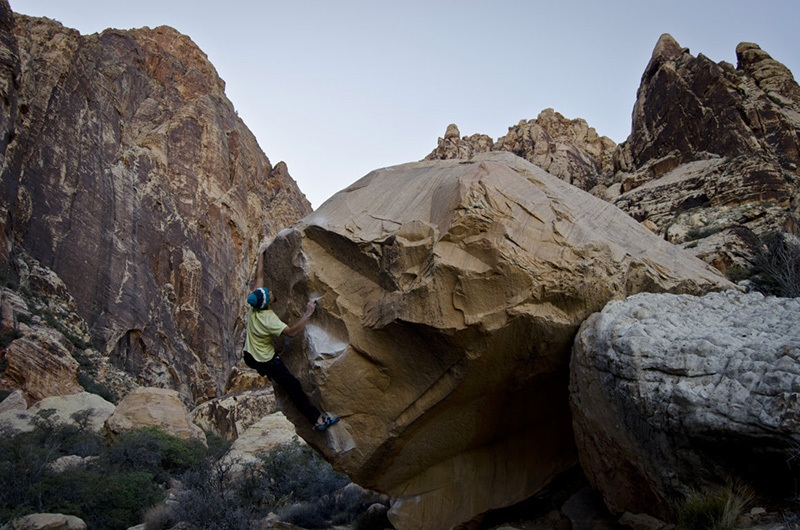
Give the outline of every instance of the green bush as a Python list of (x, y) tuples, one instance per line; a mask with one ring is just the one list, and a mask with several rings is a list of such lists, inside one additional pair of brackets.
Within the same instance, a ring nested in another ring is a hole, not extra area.
[(33, 319), (31, 315), (26, 313), (16, 313), (15, 316), (18, 323), (22, 323), (28, 325), (32, 325), (33, 323)]
[[(41, 410), (36, 418), (34, 431), (20, 434), (0, 426), (0, 523), (31, 513), (56, 512), (81, 517), (91, 529), (126, 529), (144, 521), (147, 530), (165, 530), (179, 523), (206, 530), (237, 530), (257, 528), (260, 520), (273, 511), (288, 521), (308, 528), (355, 524), (359, 530), (390, 528), (385, 511), (367, 513), (367, 508), (376, 501), (375, 495), (354, 486), (308, 446), (295, 443), (279, 446), (265, 454), (256, 464), (240, 465), (221, 459), (231, 442), (208, 434), (209, 450), (198, 442), (188, 442), (153, 429), (145, 429), (124, 433), (110, 447), (88, 428), (91, 412), (83, 411), (71, 415), (76, 424), (55, 423), (54, 410)], [(77, 468), (57, 473), (49, 465), (63, 455), (94, 456)], [(174, 478), (181, 480), (182, 488), (177, 503), (164, 504), (164, 484)]]
[(700, 239), (703, 239), (721, 231), (726, 227), (720, 226), (713, 225), (711, 226), (693, 227), (688, 230), (684, 242), (696, 241)]
[[(204, 466), (190, 470), (182, 477), (184, 489), (172, 514), (175, 520), (209, 529), (204, 521), (213, 520), (214, 529), (244, 528), (274, 511), (283, 521), (305, 528), (324, 528), (333, 525), (349, 525), (364, 515), (368, 507), (376, 501), (375, 495), (354, 486), (348, 488), (349, 479), (336, 471), (309, 446), (295, 442), (278, 446), (261, 456), (258, 463), (237, 466), (234, 462), (208, 459)], [(369, 529), (370, 520), (365, 518), (360, 527), (364, 530)], [(384, 511), (380, 524), (387, 522), (381, 529), (390, 527)], [(146, 530), (161, 530), (155, 526)]]
[[(0, 434), (0, 521), (6, 521), (29, 513), (54, 512), (74, 515), (86, 521), (90, 528), (107, 529), (126, 529), (141, 522), (146, 511), (164, 498), (162, 483), (199, 465), (205, 455), (205, 448), (200, 442), (188, 442), (152, 429), (145, 429), (124, 434), (110, 447), (102, 443), (99, 435), (85, 428), (88, 423), (88, 414), (72, 414), (78, 426), (54, 422), (52, 410), (42, 410), (37, 417), (34, 430), (28, 433), (16, 433), (6, 430)], [(58, 458), (67, 455), (90, 456), (98, 457), (77, 468), (57, 473), (49, 465)]]
[(295, 443), (277, 446), (261, 457), (262, 465), (261, 469), (268, 496), (274, 500), (273, 508), (279, 508), (291, 503), (314, 502), (349, 484), (349, 479), (344, 475), (337, 472), (319, 455), (307, 445)]
[(107, 463), (120, 469), (127, 469), (151, 473), (159, 482), (166, 482), (170, 476), (177, 476), (198, 465), (206, 457), (206, 448), (202, 443), (196, 440), (187, 441), (177, 437), (166, 434), (154, 428), (146, 428), (123, 433), (111, 447), (106, 455)]
[(46, 512), (74, 514), (84, 520), (89, 528), (116, 529), (124, 530), (139, 523), (147, 509), (164, 498), (163, 491), (153, 479), (153, 475), (147, 472), (110, 470), (101, 465), (91, 465), (84, 469), (80, 468), (59, 474), (49, 473), (44, 476), (40, 486), (41, 496), (46, 500), (43, 507)]
[(119, 401), (119, 397), (116, 392), (113, 391), (104, 385), (95, 381), (90, 375), (81, 372), (78, 376), (78, 382), (85, 391), (94, 394), (98, 395), (110, 403), (116, 403)]

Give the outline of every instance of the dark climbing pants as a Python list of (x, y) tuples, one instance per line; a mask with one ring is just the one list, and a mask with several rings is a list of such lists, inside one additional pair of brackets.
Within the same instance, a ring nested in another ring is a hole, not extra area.
[(311, 404), (300, 383), (288, 370), (278, 355), (275, 355), (269, 362), (260, 362), (254, 359), (250, 353), (245, 350), (244, 355), (245, 364), (249, 367), (255, 370), (262, 376), (267, 376), (273, 383), (278, 385), (286, 392), (293, 403), (303, 415), (313, 424), (315, 424), (320, 415), (320, 411)]

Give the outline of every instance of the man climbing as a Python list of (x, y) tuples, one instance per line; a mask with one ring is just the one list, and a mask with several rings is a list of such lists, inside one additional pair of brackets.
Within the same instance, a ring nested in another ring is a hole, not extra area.
[(303, 329), (315, 310), (317, 304), (317, 300), (309, 300), (304, 313), (300, 319), (291, 326), (286, 325), (269, 307), (276, 297), (264, 286), (263, 275), (263, 260), (267, 247), (263, 243), (258, 254), (253, 290), (247, 297), (247, 301), (250, 306), (246, 319), (246, 336), (244, 348), (244, 359), (247, 366), (256, 370), (261, 376), (265, 376), (285, 390), (291, 400), (298, 409), (312, 424), (315, 430), (322, 431), (339, 421), (338, 417), (322, 415), (318, 409), (311, 404), (300, 383), (287, 369), (275, 351), (273, 339), (281, 336), (294, 337)]

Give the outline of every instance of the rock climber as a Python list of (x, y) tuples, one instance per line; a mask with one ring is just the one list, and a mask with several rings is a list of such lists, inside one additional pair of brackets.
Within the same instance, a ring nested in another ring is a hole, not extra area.
[(321, 414), (315, 406), (311, 404), (300, 383), (289, 371), (276, 353), (272, 340), (281, 336), (294, 337), (302, 330), (315, 311), (317, 300), (309, 300), (303, 315), (291, 326), (284, 323), (269, 307), (275, 300), (274, 294), (264, 286), (263, 274), (264, 258), (267, 246), (263, 243), (259, 249), (253, 289), (246, 299), (250, 307), (246, 319), (246, 337), (244, 347), (244, 358), (246, 365), (255, 370), (262, 376), (267, 376), (273, 382), (285, 390), (291, 400), (298, 409), (312, 424), (315, 430), (322, 431), (339, 421), (338, 417)]

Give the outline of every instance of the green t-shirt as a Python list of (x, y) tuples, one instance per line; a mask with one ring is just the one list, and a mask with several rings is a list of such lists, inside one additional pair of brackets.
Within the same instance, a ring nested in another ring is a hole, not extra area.
[(251, 354), (256, 361), (261, 362), (268, 362), (274, 357), (275, 353), (272, 339), (281, 335), (284, 329), (288, 327), (271, 309), (259, 310), (250, 309), (247, 315), (247, 325), (245, 347), (244, 349)]

